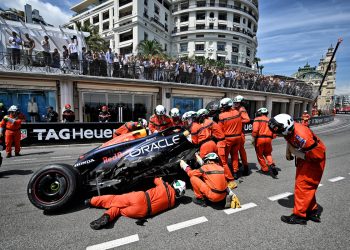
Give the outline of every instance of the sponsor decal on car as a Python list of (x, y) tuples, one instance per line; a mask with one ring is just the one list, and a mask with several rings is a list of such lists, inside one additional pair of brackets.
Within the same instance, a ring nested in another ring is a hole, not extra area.
[(175, 144), (178, 144), (180, 139), (179, 135), (176, 135), (170, 138), (165, 138), (146, 145), (141, 146), (141, 147), (136, 149), (131, 152), (130, 152), (129, 156), (134, 157), (141, 156), (139, 155), (144, 155), (145, 153), (149, 153), (155, 151), (160, 151), (160, 149), (165, 148), (171, 146)]
[(91, 163), (96, 161), (94, 159), (90, 159), (88, 160), (74, 164), (74, 167), (78, 167), (78, 166), (90, 164)]

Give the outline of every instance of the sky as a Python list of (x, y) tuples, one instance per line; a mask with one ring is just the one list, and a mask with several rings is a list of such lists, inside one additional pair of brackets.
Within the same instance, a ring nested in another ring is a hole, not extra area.
[[(343, 42), (339, 47), (336, 56), (337, 65), (336, 84), (336, 94), (350, 94), (350, 0), (259, 0), (258, 49), (257, 55), (261, 60), (260, 64), (264, 65), (263, 74), (277, 74), (290, 76), (307, 63), (313, 66), (317, 66), (321, 57), (325, 54), (331, 45), (335, 46), (339, 37), (343, 37)], [(70, 8), (81, 0), (10, 0), (0, 2), (0, 7), (7, 9), (10, 8), (24, 9), (25, 2), (31, 4), (34, 8), (38, 9), (46, 21), (56, 26), (67, 23), (72, 14)]]

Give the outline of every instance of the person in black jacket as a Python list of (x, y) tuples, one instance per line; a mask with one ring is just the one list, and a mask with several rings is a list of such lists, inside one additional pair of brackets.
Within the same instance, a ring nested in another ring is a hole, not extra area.
[(46, 121), (49, 122), (58, 122), (58, 113), (55, 111), (54, 110), (52, 106), (48, 106), (50, 107), (47, 107), (47, 113), (45, 117)]
[(106, 106), (102, 106), (102, 110), (99, 114), (99, 122), (109, 122), (111, 116), (108, 110), (108, 107)]

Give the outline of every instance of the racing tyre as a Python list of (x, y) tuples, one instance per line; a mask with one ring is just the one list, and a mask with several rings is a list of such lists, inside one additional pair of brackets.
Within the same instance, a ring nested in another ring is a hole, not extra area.
[(27, 194), (29, 199), (33, 205), (40, 209), (47, 211), (53, 211), (61, 209), (67, 206), (72, 200), (74, 196), (77, 192), (78, 186), (78, 175), (76, 171), (72, 166), (65, 164), (52, 164), (44, 167), (35, 173), (31, 178), (28, 184), (27, 190)]

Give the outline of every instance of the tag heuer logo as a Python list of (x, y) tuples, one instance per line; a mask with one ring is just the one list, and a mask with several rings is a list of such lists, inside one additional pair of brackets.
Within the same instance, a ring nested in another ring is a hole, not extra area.
[(19, 130), (21, 131), (21, 140), (23, 140), (27, 138), (27, 129), (23, 129)]

